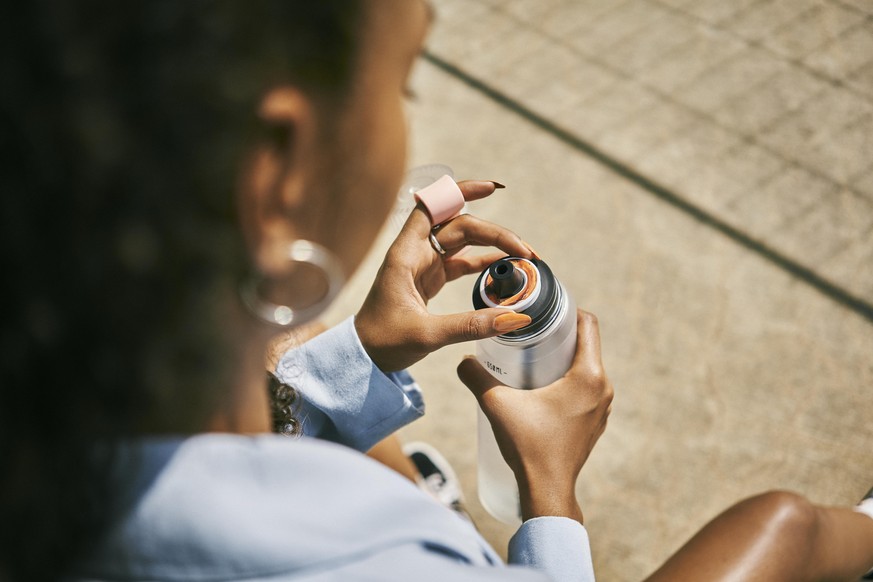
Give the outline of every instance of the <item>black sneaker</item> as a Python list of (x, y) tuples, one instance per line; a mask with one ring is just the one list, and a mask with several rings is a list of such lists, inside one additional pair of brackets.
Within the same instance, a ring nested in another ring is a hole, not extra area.
[(434, 447), (422, 442), (411, 442), (403, 446), (403, 450), (419, 471), (421, 477), (416, 481), (419, 487), (443, 505), (456, 512), (466, 519), (471, 520), (464, 506), (464, 497), (456, 474), (449, 463)]

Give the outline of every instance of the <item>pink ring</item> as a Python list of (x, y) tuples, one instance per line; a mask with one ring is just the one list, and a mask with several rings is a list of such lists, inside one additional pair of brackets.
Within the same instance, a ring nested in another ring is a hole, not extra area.
[(433, 226), (437, 226), (458, 215), (465, 204), (464, 196), (457, 184), (448, 174), (443, 176), (414, 195), (415, 199), (423, 205), (429, 214)]

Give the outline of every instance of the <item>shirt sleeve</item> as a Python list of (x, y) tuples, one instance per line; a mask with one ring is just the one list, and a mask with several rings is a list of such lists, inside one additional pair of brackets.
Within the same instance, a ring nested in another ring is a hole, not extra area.
[(588, 536), (585, 528), (577, 521), (563, 517), (539, 517), (525, 521), (510, 541), (508, 551), (509, 563), (528, 566), (544, 571), (556, 582), (572, 581), (579, 582), (594, 582), (595, 579)]
[(420, 388), (406, 370), (386, 374), (377, 368), (364, 349), (354, 327), (354, 320), (350, 317), (337, 326), (332, 328), (284, 354), (277, 365), (276, 374), (279, 380), (294, 388), (302, 398), (297, 414), (305, 435), (340, 443), (365, 452), (382, 439), (424, 414), (424, 402)]

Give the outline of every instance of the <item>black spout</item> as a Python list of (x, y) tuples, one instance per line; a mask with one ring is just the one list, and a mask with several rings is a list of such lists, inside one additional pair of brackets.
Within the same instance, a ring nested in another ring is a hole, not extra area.
[(525, 278), (523, 274), (520, 270), (516, 269), (511, 261), (505, 259), (501, 259), (493, 263), (489, 269), (489, 273), (492, 278), (492, 283), (490, 287), (500, 300), (514, 295), (522, 290), (525, 284)]

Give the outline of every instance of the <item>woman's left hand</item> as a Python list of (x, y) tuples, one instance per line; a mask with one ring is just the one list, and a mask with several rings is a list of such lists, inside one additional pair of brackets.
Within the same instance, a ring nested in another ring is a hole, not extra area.
[[(507, 254), (527, 258), (537, 257), (532, 249), (511, 231), (468, 214), (459, 216), (443, 224), (434, 235), (447, 254), (441, 256), (431, 245), (429, 239), (432, 227), (428, 214), (419, 204), (413, 211), (395, 241), (389, 249), (372, 288), (355, 319), (357, 333), (367, 353), (381, 370), (388, 372), (406, 368), (432, 352), (449, 344), (492, 337), (522, 327), (530, 322), (530, 317), (505, 309), (490, 308), (449, 315), (433, 315), (428, 312), (427, 303), (446, 283), (464, 275), (480, 272), (491, 263)], [(483, 198), (494, 192), (495, 184), (489, 181), (466, 181), (457, 183), (467, 201)], [(501, 251), (480, 256), (468, 256), (459, 252), (471, 245), (495, 247)]]

